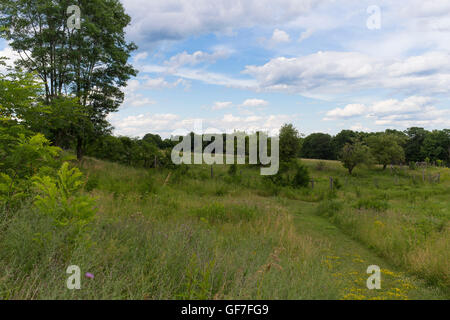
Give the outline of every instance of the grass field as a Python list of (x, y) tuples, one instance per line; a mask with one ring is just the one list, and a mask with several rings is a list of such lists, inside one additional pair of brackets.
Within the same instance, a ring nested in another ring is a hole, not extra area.
[[(169, 171), (136, 169), (87, 158), (79, 165), (89, 178), (84, 190), (97, 199), (98, 212), (95, 219), (77, 241), (67, 241), (67, 231), (56, 229), (46, 217), (37, 214), (29, 203), (13, 216), (0, 215), (0, 299), (448, 299), (450, 295), (450, 169), (428, 168), (423, 182), (422, 170), (399, 169), (383, 171), (379, 169), (357, 169), (351, 177), (339, 163), (331, 161), (301, 160), (309, 167), (315, 187), (297, 190), (286, 187), (281, 188), (265, 183), (256, 167), (239, 166), (237, 176), (228, 175), (228, 166), (214, 166), (214, 178), (210, 177), (210, 166), (190, 166), (185, 170), (179, 169), (169, 175)], [(82, 290), (68, 290), (66, 269), (70, 265), (78, 265), (84, 273), (91, 272), (95, 279), (82, 278)], [(382, 268), (382, 290), (368, 290), (366, 270), (372, 264)], [(428, 182), (428, 176), (440, 172), (440, 183)], [(334, 179), (334, 191), (330, 192), (330, 176)]]

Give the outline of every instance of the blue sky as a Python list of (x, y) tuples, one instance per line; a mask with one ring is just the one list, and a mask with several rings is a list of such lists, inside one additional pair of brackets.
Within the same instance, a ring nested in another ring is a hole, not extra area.
[[(283, 123), (293, 123), (302, 133), (325, 132), (334, 134), (343, 129), (366, 131), (382, 131), (388, 128), (403, 129), (413, 126), (421, 126), (430, 129), (450, 128), (450, 0), (425, 1), (421, 0), (370, 0), (188, 0), (122, 0), (127, 13), (133, 18), (126, 36), (140, 47), (131, 60), (140, 74), (128, 83), (125, 102), (120, 110), (109, 117), (117, 135), (140, 136), (150, 132), (167, 137), (176, 130), (194, 130), (194, 123), (201, 121), (205, 131), (264, 130), (276, 133)], [(0, 56), (12, 54), (5, 43), (0, 43)]]

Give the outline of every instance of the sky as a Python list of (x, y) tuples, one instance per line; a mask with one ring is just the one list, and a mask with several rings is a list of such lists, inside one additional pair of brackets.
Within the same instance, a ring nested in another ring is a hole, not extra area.
[[(132, 21), (127, 30), (127, 39), (136, 43), (139, 48), (129, 61), (139, 70), (138, 76), (130, 80), (125, 90), (125, 100), (119, 111), (107, 117), (115, 128), (114, 134), (140, 138), (147, 133), (156, 133), (168, 137), (178, 131), (224, 132), (265, 130), (275, 134), (284, 123), (291, 123), (303, 134), (318, 132), (335, 134), (344, 129), (360, 131), (383, 131), (387, 129), (404, 129), (414, 126), (436, 129), (450, 128), (450, 0), (444, 0), (164, 0), (121, 0)], [(0, 56), (13, 56), (6, 42), (0, 42)]]

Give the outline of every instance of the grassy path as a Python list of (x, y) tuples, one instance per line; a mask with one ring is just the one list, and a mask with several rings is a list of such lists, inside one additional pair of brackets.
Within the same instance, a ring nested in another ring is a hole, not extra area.
[[(365, 246), (349, 237), (325, 218), (315, 214), (316, 203), (291, 200), (287, 204), (291, 212), (295, 213), (296, 230), (303, 234), (307, 234), (316, 239), (322, 239), (330, 243), (329, 251), (324, 253), (323, 263), (327, 265), (334, 278), (339, 282), (343, 299), (446, 299), (445, 295), (438, 289), (427, 286), (424, 282), (406, 274), (403, 270), (395, 268), (383, 259), (378, 256)], [(382, 290), (367, 290), (366, 282), (369, 276), (366, 271), (370, 265), (377, 265), (382, 269)]]

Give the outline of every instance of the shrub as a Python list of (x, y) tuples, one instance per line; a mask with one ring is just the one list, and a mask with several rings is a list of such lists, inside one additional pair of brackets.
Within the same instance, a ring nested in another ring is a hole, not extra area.
[(35, 197), (34, 206), (38, 209), (40, 214), (51, 217), (55, 226), (61, 227), (70, 226), (74, 226), (78, 232), (87, 225), (93, 218), (95, 214), (94, 204), (94, 200), (79, 193), (84, 183), (81, 172), (76, 168), (69, 169), (69, 165), (66, 161), (58, 172), (56, 178), (48, 176), (41, 177), (36, 175), (33, 179), (33, 184), (40, 194)]
[(291, 185), (295, 188), (303, 187), (307, 187), (309, 185), (310, 179), (309, 172), (306, 166), (302, 165), (303, 164), (298, 164), (297, 167), (296, 172), (291, 182)]

